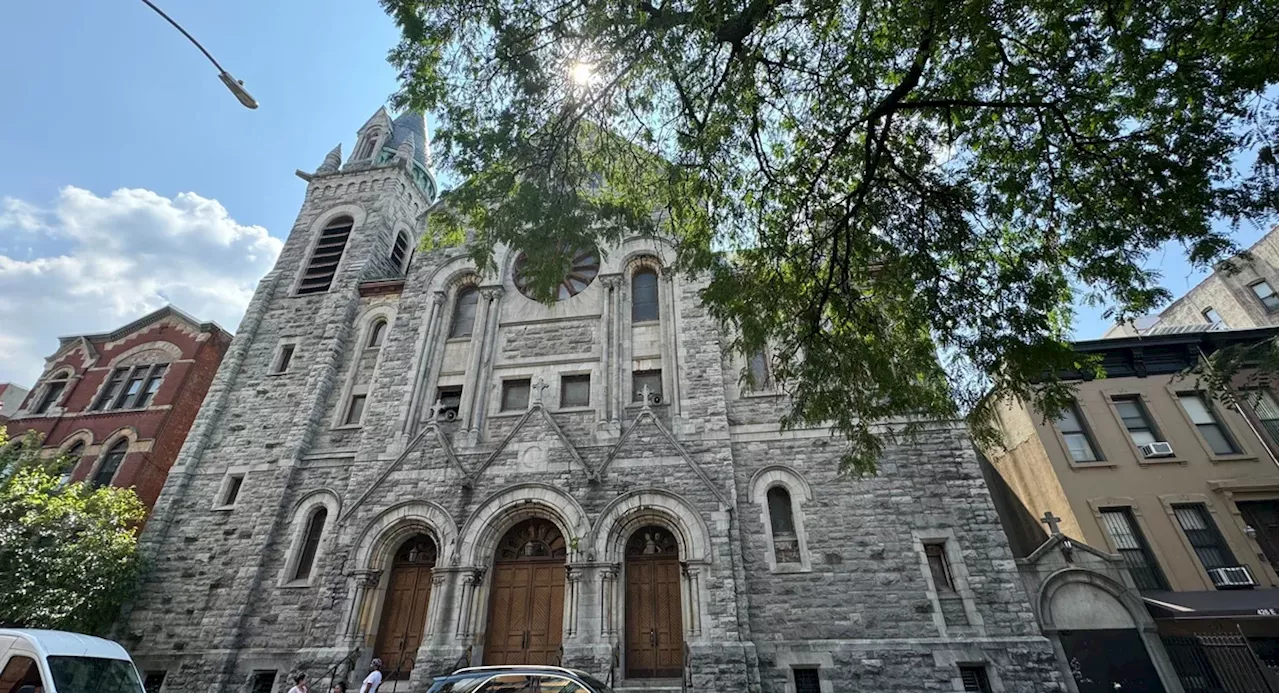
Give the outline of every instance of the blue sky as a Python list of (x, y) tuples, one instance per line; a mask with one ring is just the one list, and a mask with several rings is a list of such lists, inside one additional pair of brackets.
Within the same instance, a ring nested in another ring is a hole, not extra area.
[[(256, 283), (268, 269), (298, 210), (305, 184), (293, 175), (295, 169), (313, 170), (336, 142), (349, 152), (355, 132), (395, 89), (395, 72), (384, 60), (397, 38), (395, 28), (374, 0), (223, 0), (219, 2), (159, 0), (159, 5), (191, 32), (262, 104), (256, 112), (243, 108), (216, 78), (216, 71), (192, 45), (139, 0), (8, 3), (5, 9), (0, 64), (7, 67), (0, 111), (0, 315), (0, 380), (31, 385), (60, 335), (111, 329), (171, 301), (199, 318), (216, 320), (233, 331)], [(1179, 296), (1203, 277), (1186, 266), (1178, 249), (1151, 259), (1164, 271), (1167, 286)], [(1093, 339), (1106, 330), (1098, 311), (1082, 311), (1076, 336)], [(1237, 240), (1249, 246), (1263, 231), (1245, 228)]]

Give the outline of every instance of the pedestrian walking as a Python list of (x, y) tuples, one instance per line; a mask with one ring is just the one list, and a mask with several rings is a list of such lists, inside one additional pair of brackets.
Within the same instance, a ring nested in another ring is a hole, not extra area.
[(309, 693), (309, 689), (306, 680), (306, 673), (298, 673), (293, 677), (294, 685), (287, 693)]
[(368, 676), (364, 680), (360, 689), (360, 693), (377, 693), (379, 687), (382, 682), (383, 678), (381, 671), (383, 664), (379, 658), (374, 658), (370, 665), (371, 670)]

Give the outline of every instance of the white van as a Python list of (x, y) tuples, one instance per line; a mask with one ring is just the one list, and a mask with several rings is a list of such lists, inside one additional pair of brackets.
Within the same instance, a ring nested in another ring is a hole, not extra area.
[(60, 631), (25, 629), (0, 629), (0, 693), (144, 693), (138, 673), (128, 653), (118, 643), (96, 637)]

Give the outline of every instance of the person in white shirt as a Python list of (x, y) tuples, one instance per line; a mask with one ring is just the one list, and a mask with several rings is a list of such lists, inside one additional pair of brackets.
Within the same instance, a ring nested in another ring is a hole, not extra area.
[(296, 674), (293, 679), (295, 685), (290, 689), (288, 693), (309, 693), (309, 689), (306, 682), (306, 676), (304, 673)]
[(382, 682), (383, 678), (381, 671), (383, 664), (380, 659), (374, 658), (370, 664), (371, 670), (369, 674), (364, 680), (360, 689), (360, 693), (377, 693), (379, 687)]

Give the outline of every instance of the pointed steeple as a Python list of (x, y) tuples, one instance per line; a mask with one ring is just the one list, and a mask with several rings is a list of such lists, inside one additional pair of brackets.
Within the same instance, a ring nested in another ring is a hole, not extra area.
[(396, 151), (393, 161), (398, 162), (403, 162), (406, 166), (411, 164), (415, 151), (415, 138), (412, 132), (399, 145)]
[(426, 122), (424, 115), (413, 111), (406, 111), (394, 119), (392, 126), (392, 138), (387, 146), (398, 147), (407, 139), (412, 138), (414, 145), (412, 159), (426, 170), (431, 170), (431, 159), (429, 151), (429, 141)]
[(318, 174), (335, 172), (339, 170), (342, 162), (341, 143), (338, 143), (325, 157), (323, 162), (316, 172)]

